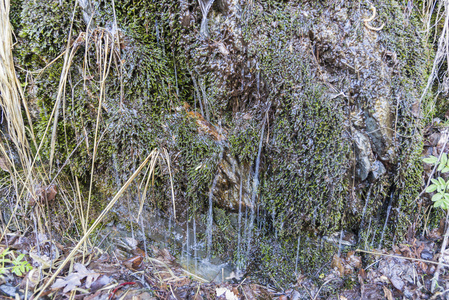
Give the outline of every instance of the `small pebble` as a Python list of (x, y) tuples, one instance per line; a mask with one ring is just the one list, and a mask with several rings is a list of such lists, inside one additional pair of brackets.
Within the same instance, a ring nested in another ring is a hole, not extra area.
[(429, 251), (427, 250), (423, 250), (421, 253), (421, 258), (427, 260), (431, 260), (433, 258), (433, 254)]
[(4, 284), (0, 286), (0, 294), (3, 294), (5, 296), (12, 297), (10, 298), (15, 298), (16, 293), (16, 289), (15, 287), (8, 285)]

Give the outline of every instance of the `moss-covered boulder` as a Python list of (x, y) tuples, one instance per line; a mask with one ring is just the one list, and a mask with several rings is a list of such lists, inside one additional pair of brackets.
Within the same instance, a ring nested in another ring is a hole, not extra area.
[[(86, 196), (91, 176), (98, 211), (125, 181), (144, 157), (155, 147), (170, 157), (158, 165), (151, 194), (144, 207), (147, 212), (157, 211), (184, 230), (177, 247), (209, 245), (209, 254), (234, 260), (238, 265), (269, 280), (280, 277), (278, 285), (286, 286), (300, 269), (310, 275), (331, 257), (336, 245), (322, 243), (321, 237), (345, 231), (356, 235), (359, 242), (367, 247), (388, 244), (403, 237), (410, 221), (421, 213), (421, 206), (414, 202), (421, 185), (422, 128), (432, 114), (433, 99), (427, 95), (418, 103), (427, 79), (432, 49), (420, 33), (423, 25), (416, 10), (403, 7), (400, 1), (374, 1), (371, 6), (355, 1), (243, 1), (233, 0), (199, 1), (119, 1), (113, 8), (110, 2), (84, 0), (78, 8), (68, 2), (35, 0), (15, 4), (12, 15), (18, 41), (15, 50), (19, 74), (28, 82), (26, 89), (34, 114), (34, 130), (43, 143), (41, 164), (46, 164), (52, 157), (51, 132), (46, 125), (54, 120), (53, 107), (57, 103), (56, 148), (54, 177), (60, 168), (81, 182)], [(70, 51), (70, 62), (62, 98), (57, 95), (64, 64), (63, 51)], [(141, 182), (130, 188), (127, 199), (140, 208)], [(171, 195), (171, 177), (177, 206), (175, 221)], [(126, 215), (122, 204), (116, 211), (118, 217)], [(197, 236), (190, 241), (194, 227)], [(28, 71), (42, 69), (39, 74)]]

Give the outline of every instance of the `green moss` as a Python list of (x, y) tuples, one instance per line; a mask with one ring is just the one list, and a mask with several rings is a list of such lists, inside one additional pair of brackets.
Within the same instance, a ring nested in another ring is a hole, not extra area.
[[(203, 209), (204, 196), (215, 173), (219, 149), (209, 137), (198, 135), (196, 124), (183, 113), (176, 112), (175, 108), (181, 106), (182, 101), (191, 102), (191, 89), (186, 69), (183, 65), (183, 56), (178, 54), (179, 24), (172, 2), (153, 4), (143, 1), (123, 1), (116, 5), (117, 21), (120, 27), (120, 51), (113, 57), (104, 92), (106, 96), (100, 109), (102, 110), (98, 132), (99, 141), (94, 172), (94, 191), (104, 199), (112, 196), (127, 179), (151, 150), (167, 148), (171, 156), (179, 158), (171, 162), (175, 180), (175, 190), (181, 194), (183, 199), (199, 210)], [(61, 105), (56, 146), (56, 166), (60, 167), (75, 149), (66, 171), (78, 177), (86, 189), (89, 185), (100, 88), (98, 84), (100, 77), (94, 43), (95, 31), (85, 55), (84, 44), (76, 51), (69, 73), (64, 99)], [(29, 1), (21, 7), (21, 18), (18, 26), (20, 39), (16, 49), (16, 54), (22, 67), (36, 70), (44, 67), (65, 49), (67, 36), (71, 23), (73, 8), (69, 2), (59, 6), (59, 1)], [(56, 98), (63, 61), (59, 59), (47, 68), (41, 76), (35, 78), (25, 92), (36, 99), (34, 127), (38, 140), (44, 142), (40, 153), (44, 164), (50, 155), (50, 133), (44, 135)], [(168, 173), (158, 167), (156, 171), (154, 202), (164, 208), (171, 202)], [(105, 27), (102, 35), (96, 41), (104, 43), (113, 19), (111, 3), (94, 2), (94, 6), (101, 8), (94, 18), (94, 24)], [(77, 37), (85, 26), (79, 7), (75, 15), (72, 37)], [(85, 58), (89, 64), (88, 74), (93, 78), (85, 79), (82, 73)]]
[(229, 260), (233, 255), (236, 248), (237, 250), (237, 243), (236, 228), (232, 227), (230, 218), (230, 214), (224, 210), (219, 208), (214, 208), (213, 214), (214, 218), (214, 221), (216, 225), (213, 234), (213, 255), (221, 258), (225, 260)]
[[(429, 93), (424, 97), (421, 105), (422, 109), (422, 118), (416, 118), (410, 109), (420, 97), (427, 83), (427, 79), (432, 66), (432, 47), (428, 44), (424, 36), (417, 34), (423, 26), (419, 16), (414, 12), (410, 16), (398, 15), (397, 11), (401, 9), (401, 3), (393, 1), (387, 5), (378, 4), (382, 12), (381, 16), (387, 21), (393, 20), (398, 26), (388, 26), (382, 35), (381, 43), (396, 53), (400, 62), (399, 74), (393, 78), (393, 97), (397, 99), (398, 114), (397, 119), (397, 142), (399, 151), (398, 156), (398, 165), (394, 180), (397, 197), (395, 205), (398, 209), (398, 215), (394, 214), (389, 225), (389, 232), (393, 232), (400, 241), (410, 225), (410, 220), (415, 218), (423, 212), (417, 210), (418, 204), (416, 200), (421, 190), (422, 174), (422, 161), (423, 143), (422, 136), (424, 127), (433, 117), (434, 97)], [(393, 236), (389, 236), (388, 240), (392, 240)], [(400, 24), (404, 24), (401, 28)], [(413, 75), (420, 74), (420, 76)]]
[[(312, 57), (305, 53), (292, 52), (289, 47), (291, 40), (298, 38), (296, 29), (306, 26), (295, 10), (289, 11), (278, 5), (268, 13), (269, 2), (262, 8), (253, 10), (247, 22), (252, 25), (247, 27), (246, 38), (248, 42), (252, 40), (249, 56), (258, 55), (262, 79), (270, 82), (267, 96), (275, 113), (270, 122), (269, 143), (264, 147), (265, 165), (271, 166), (263, 176), (263, 184), (261, 188), (261, 197), (265, 208), (276, 215), (275, 227), (281, 235), (298, 234), (304, 227), (311, 226), (323, 232), (335, 231), (340, 225), (344, 206), (344, 200), (347, 195), (345, 177), (348, 164), (349, 151), (348, 142), (344, 136), (345, 104), (344, 99), (339, 98), (331, 100), (324, 85), (314, 77), (318, 71), (313, 65)], [(270, 30), (270, 34), (263, 34), (264, 28), (268, 24), (275, 24)], [(254, 36), (259, 36), (256, 42)]]
[[(95, 44), (91, 41), (87, 50), (83, 44), (75, 54), (60, 111), (55, 165), (56, 172), (74, 150), (64, 175), (78, 177), (83, 195), (88, 190), (94, 146), (97, 110), (101, 110), (98, 151), (95, 161), (93, 209), (96, 214), (135, 170), (140, 162), (155, 148), (169, 152), (177, 206), (181, 208), (178, 215), (180, 222), (205, 214), (210, 190), (224, 152), (229, 151), (242, 166), (252, 166), (248, 173), (254, 175), (260, 140), (262, 144), (258, 188), (256, 200), (261, 212), (254, 234), (251, 270), (276, 286), (282, 287), (295, 280), (296, 242), (298, 235), (305, 241), (299, 252), (298, 263), (301, 272), (317, 279), (316, 271), (332, 257), (335, 247), (315, 241), (318, 236), (344, 229), (359, 233), (367, 245), (377, 245), (381, 237), (390, 194), (394, 200), (384, 244), (392, 243), (395, 234), (399, 240), (407, 228), (409, 219), (421, 213), (414, 200), (419, 192), (421, 181), (422, 128), (433, 116), (433, 101), (429, 94), (423, 102), (424, 119), (416, 118), (410, 109), (425, 85), (431, 60), (430, 46), (419, 35), (421, 23), (414, 10), (410, 16), (404, 15), (402, 4), (396, 1), (376, 2), (379, 23), (387, 24), (373, 42), (396, 55), (398, 63), (391, 78), (391, 92), (388, 96), (397, 114), (394, 139), (395, 159), (389, 162), (389, 173), (374, 183), (355, 184), (352, 175), (355, 154), (352, 146), (350, 114), (353, 106), (368, 114), (376, 112), (370, 99), (381, 74), (382, 62), (377, 62), (362, 74), (369, 77), (357, 97), (351, 94), (360, 74), (338, 67), (335, 61), (318, 60), (317, 55), (339, 48), (340, 44), (321, 45), (311, 35), (328, 17), (331, 30), (335, 20), (328, 13), (337, 7), (334, 2), (320, 4), (291, 1), (256, 1), (242, 7), (241, 26), (244, 41), (236, 41), (232, 26), (216, 11), (210, 11), (211, 37), (202, 41), (198, 36), (201, 14), (196, 4), (188, 8), (193, 27), (181, 28), (179, 2), (163, 1), (126, 0), (117, 2), (115, 7), (120, 39), (105, 86), (105, 97), (102, 107), (98, 108), (100, 74), (97, 66)], [(19, 1), (13, 6), (12, 19), (18, 38), (15, 54), (22, 69), (36, 70), (44, 67), (65, 49), (72, 17), (73, 3), (54, 1)], [(42, 75), (33, 77), (25, 90), (35, 108), (34, 129), (43, 145), (41, 165), (50, 157), (50, 139), (44, 133), (54, 105), (63, 64), (60, 58), (46, 69)], [(232, 228), (227, 210), (214, 208), (214, 254), (226, 257), (235, 246), (237, 228)], [(148, 206), (167, 212), (171, 211), (171, 191), (167, 164), (160, 160), (155, 173), (155, 184)], [(197, 129), (198, 125), (181, 107), (185, 101), (198, 113), (200, 97), (204, 106), (204, 117), (227, 130), (229, 139), (221, 144)], [(359, 2), (343, 4), (352, 25), (341, 41), (363, 41), (365, 33), (359, 14)], [(110, 33), (113, 22), (112, 3), (93, 0), (98, 13), (94, 19), (95, 28), (105, 36)], [(74, 15), (72, 36), (76, 37), (86, 28), (79, 8)], [(225, 44), (231, 52), (227, 57), (217, 49), (217, 42)], [(140, 176), (128, 192), (139, 194)], [(88, 79), (83, 76), (84, 58), (88, 61)], [(29, 74), (21, 72), (22, 81)], [(313, 232), (307, 241), (306, 232)], [(341, 59), (338, 52), (333, 59)], [(366, 228), (359, 228), (362, 220)]]

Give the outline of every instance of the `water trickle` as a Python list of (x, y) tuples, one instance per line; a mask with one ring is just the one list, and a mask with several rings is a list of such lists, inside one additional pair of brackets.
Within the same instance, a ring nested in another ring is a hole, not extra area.
[(344, 234), (343, 233), (343, 228), (340, 233), (340, 235), (338, 247), (338, 257), (340, 257), (341, 253), (342, 246), (342, 242)]
[[(213, 193), (215, 189), (218, 179), (219, 175), (218, 171), (213, 180), (212, 186), (211, 186), (209, 194), (209, 207), (207, 221), (206, 238), (207, 236), (207, 259), (210, 260), (212, 252), (212, 244), (213, 222)], [(222, 148), (222, 149), (219, 156), (219, 161), (221, 161), (223, 157), (224, 152), (224, 148)]]
[(251, 198), (251, 202), (250, 204), (251, 208), (248, 228), (247, 245), (247, 253), (246, 257), (248, 258), (250, 254), (251, 246), (252, 233), (254, 225), (255, 216), (256, 196), (257, 196), (259, 180), (258, 179), (260, 163), (261, 152), (263, 143), (264, 130), (265, 124), (265, 119), (264, 119), (261, 132), (259, 145), (258, 154), (256, 160), (254, 175), (252, 190)]
[(298, 268), (299, 252), (300, 244), (301, 236), (298, 237), (297, 248), (296, 256), (295, 265), (295, 273), (297, 276), (298, 272)]
[(205, 117), (208, 122), (210, 122), (209, 110), (208, 105), (208, 99), (205, 85), (204, 80), (199, 79), (198, 82), (199, 85), (202, 92), (203, 99), (204, 103)]
[(256, 65), (256, 69), (258, 70), (256, 74), (257, 88), (257, 93), (259, 100), (260, 98), (260, 72), (258, 62)]
[(190, 69), (189, 72), (191, 76), (194, 87), (194, 91), (195, 89), (196, 93), (194, 93), (194, 94), (195, 106), (194, 104), (195, 109), (197, 108), (196, 101), (197, 98), (199, 103), (201, 115), (205, 116), (204, 111), (201, 98), (200, 90), (197, 83), (194, 75), (192, 71)]
[(167, 242), (171, 239), (169, 238), (171, 237), (166, 235), (170, 235), (170, 234), (172, 230), (172, 220), (171, 215), (168, 219), (168, 230), (167, 232), (163, 232), (165, 233), (164, 236), (164, 243), (167, 244)]
[(365, 251), (366, 250), (368, 249), (367, 244), (367, 240), (371, 232), (371, 227), (372, 217), (370, 217), (367, 232), (366, 230), (367, 234), (367, 238), (363, 239), (365, 240), (364, 247)]
[[(188, 218), (187, 216), (186, 227), (186, 254), (187, 264), (189, 264), (189, 260), (191, 256), (190, 249), (190, 236), (189, 223)], [(187, 209), (187, 215), (189, 215), (189, 209)]]
[(389, 204), (387, 209), (387, 213), (385, 221), (381, 235), (381, 236), (378, 248), (381, 249), (382, 244), (384, 236), (385, 231), (387, 227), (387, 222), (388, 224), (389, 217), (391, 210), (392, 207), (393, 193), (391, 193), (390, 198)]
[[(397, 213), (397, 221), (401, 215), (401, 202), (399, 202), (399, 204), (397, 208), (396, 207)], [(395, 231), (392, 244), (395, 245), (396, 241), (397, 234), (396, 236), (396, 233), (398, 232)], [(394, 208), (393, 210), (395, 210)]]
[(237, 271), (241, 271), (240, 270), (241, 264), (240, 266), (241, 260), (241, 228), (242, 210), (242, 206), (243, 186), (243, 176), (240, 176), (240, 180), (239, 199), (239, 203), (238, 222), (238, 236), (237, 255)]
[[(373, 248), (375, 240), (375, 238), (377, 234), (377, 230), (375, 225), (373, 223), (373, 227), (374, 227), (372, 240), (370, 246), (372, 248)], [(371, 223), (371, 220), (370, 221)]]
[[(362, 216), (361, 219), (359, 233), (363, 232), (364, 226), (364, 218), (369, 201), (371, 192), (373, 185), (370, 185), (365, 201), (365, 204), (362, 212)], [(358, 239), (360, 240), (360, 233)]]
[(197, 270), (197, 266), (198, 254), (196, 234), (196, 219), (194, 215), (193, 220), (193, 241), (194, 259), (195, 263), (194, 268), (195, 266), (195, 273)]
[(115, 151), (112, 155), (113, 166), (114, 170), (115, 179), (117, 187), (118, 187), (122, 186), (119, 174), (119, 169), (117, 160)]
[(160, 46), (160, 38), (159, 29), (158, 22), (157, 19), (155, 23), (156, 34), (157, 44), (159, 48)]
[(200, 33), (202, 37), (207, 37), (208, 33), (207, 32), (207, 23), (208, 21), (207, 16), (209, 11), (211, 7), (214, 2), (214, 0), (198, 0), (202, 14), (202, 20), (201, 24)]
[(210, 260), (212, 251), (212, 242), (213, 222), (213, 192), (215, 188), (218, 179), (218, 175), (216, 175), (213, 181), (209, 194), (209, 207), (207, 221), (207, 227), (206, 231), (207, 241), (207, 259)]

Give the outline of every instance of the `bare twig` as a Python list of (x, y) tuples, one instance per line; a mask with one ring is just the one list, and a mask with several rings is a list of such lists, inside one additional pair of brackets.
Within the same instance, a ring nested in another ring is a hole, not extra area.
[[(361, 252), (370, 254), (375, 255), (390, 257), (402, 259), (406, 259), (406, 260), (422, 262), (433, 264), (440, 264), (439, 262), (415, 258), (411, 258), (397, 255), (387, 254), (382, 253), (373, 251), (362, 250), (360, 249), (356, 249), (355, 252)], [(449, 264), (447, 264), (441, 263), (442, 267), (443, 266), (449, 267)]]
[(369, 29), (374, 31), (378, 31), (382, 30), (385, 24), (383, 24), (379, 27), (374, 27), (369, 24), (369, 22), (373, 21), (376, 18), (377, 14), (376, 9), (372, 4), (370, 8), (371, 9), (373, 13), (372, 16), (367, 19), (363, 19), (365, 27)]
[(78, 250), (96, 228), (110, 210), (115, 204), (135, 178), (141, 171), (147, 163), (151, 160), (157, 159), (158, 152), (157, 150), (153, 150), (139, 167), (132, 175), (117, 193), (98, 217), (74, 248), (60, 265), (53, 275), (46, 282), (34, 299), (39, 299), (42, 295), (42, 294), (50, 285), (68, 262), (74, 257)]

